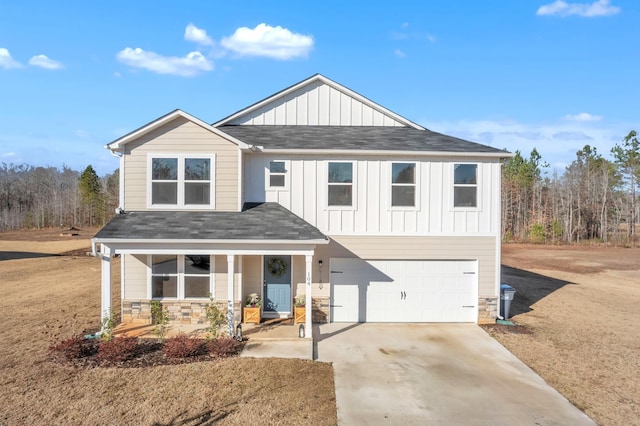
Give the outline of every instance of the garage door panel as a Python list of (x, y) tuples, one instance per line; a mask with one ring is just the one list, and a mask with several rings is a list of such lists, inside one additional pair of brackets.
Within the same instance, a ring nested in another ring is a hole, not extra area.
[[(332, 258), (330, 262), (332, 287), (332, 321), (405, 322), (475, 322), (477, 318), (477, 261), (390, 261)], [(338, 288), (347, 285), (349, 290)]]

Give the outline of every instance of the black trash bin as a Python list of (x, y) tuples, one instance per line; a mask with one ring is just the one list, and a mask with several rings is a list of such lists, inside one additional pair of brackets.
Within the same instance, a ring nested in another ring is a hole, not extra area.
[(500, 289), (500, 314), (506, 321), (510, 316), (510, 306), (516, 292), (515, 288), (512, 287), (506, 284), (501, 284)]

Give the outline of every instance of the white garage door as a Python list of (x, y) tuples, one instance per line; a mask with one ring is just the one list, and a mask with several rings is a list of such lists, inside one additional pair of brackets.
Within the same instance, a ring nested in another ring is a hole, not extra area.
[(333, 322), (476, 322), (478, 314), (477, 307), (477, 262), (467, 260), (433, 261), (367, 260), (348, 258), (332, 258), (330, 262), (331, 278), (331, 317)]

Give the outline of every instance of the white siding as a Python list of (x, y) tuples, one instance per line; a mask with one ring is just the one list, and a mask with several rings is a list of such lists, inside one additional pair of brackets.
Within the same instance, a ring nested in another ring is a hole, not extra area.
[(275, 102), (263, 106), (228, 123), (236, 125), (317, 125), (353, 126), (405, 126), (392, 117), (332, 87), (320, 82), (316, 82), (300, 88)]
[[(500, 162), (479, 158), (467, 158), (460, 160), (453, 158), (390, 158), (370, 157), (357, 159), (345, 157), (326, 158), (308, 155), (303, 158), (288, 156), (275, 157), (258, 154), (248, 154), (245, 158), (245, 201), (260, 202), (268, 201), (280, 203), (328, 235), (452, 235), (499, 235)], [(332, 208), (327, 206), (327, 180), (326, 173), (328, 161), (354, 161), (354, 208)], [(417, 162), (417, 206), (413, 208), (398, 208), (390, 206), (391, 182), (390, 172), (391, 162)], [(478, 164), (478, 208), (453, 209), (453, 165), (461, 162)], [(288, 165), (288, 187), (272, 190), (264, 185), (270, 160), (286, 160)]]

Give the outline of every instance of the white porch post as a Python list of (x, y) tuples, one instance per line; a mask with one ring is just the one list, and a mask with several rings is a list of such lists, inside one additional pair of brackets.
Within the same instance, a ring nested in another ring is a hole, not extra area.
[(312, 279), (312, 255), (305, 255), (306, 273), (306, 280), (305, 303), (306, 308), (305, 311), (305, 338), (312, 338), (312, 308), (313, 310), (312, 301), (312, 287), (311, 283)]
[(234, 267), (234, 255), (227, 255), (227, 260), (228, 266), (227, 270), (228, 278), (228, 310), (227, 315), (229, 336), (233, 337), (234, 333), (234, 274), (235, 276)]
[(104, 324), (105, 318), (109, 318), (111, 316), (112, 302), (111, 293), (112, 295), (112, 282), (111, 259), (111, 248), (101, 243), (101, 324)]

